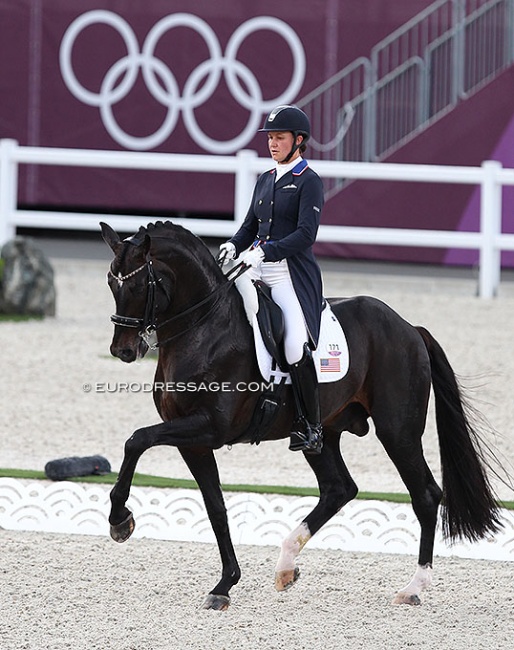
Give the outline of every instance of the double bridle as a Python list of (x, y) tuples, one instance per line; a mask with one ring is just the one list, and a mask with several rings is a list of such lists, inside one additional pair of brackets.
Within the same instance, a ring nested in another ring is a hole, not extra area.
[[(156, 322), (157, 315), (156, 292), (157, 286), (163, 279), (156, 276), (151, 258), (148, 255), (146, 261), (139, 267), (124, 276), (114, 274), (111, 267), (107, 274), (121, 285), (126, 281), (134, 277), (147, 268), (148, 274), (147, 292), (144, 317), (138, 318), (115, 314), (110, 317), (111, 322), (118, 326), (139, 329), (139, 335), (152, 350), (165, 344), (189, 331), (205, 320), (215, 308), (221, 299), (232, 286), (236, 279), (249, 268), (245, 264), (240, 264), (232, 269), (224, 276), (228, 281), (215, 289), (203, 299), (193, 304), (177, 314), (159, 323)], [(191, 314), (210, 301), (214, 302), (202, 316), (187, 327), (162, 341), (156, 341), (154, 335), (161, 328), (179, 319)]]

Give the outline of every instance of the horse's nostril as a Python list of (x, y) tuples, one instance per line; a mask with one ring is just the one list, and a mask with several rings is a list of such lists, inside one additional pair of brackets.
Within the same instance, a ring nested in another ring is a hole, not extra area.
[(129, 348), (123, 348), (119, 353), (119, 357), (122, 361), (129, 362), (134, 361), (136, 357), (136, 352)]
[(128, 363), (134, 361), (136, 358), (136, 352), (130, 348), (119, 348), (111, 345), (111, 354), (116, 357), (123, 361)]

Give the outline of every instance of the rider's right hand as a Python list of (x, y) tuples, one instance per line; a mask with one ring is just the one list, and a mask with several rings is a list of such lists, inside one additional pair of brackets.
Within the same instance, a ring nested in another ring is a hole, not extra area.
[(230, 242), (226, 242), (221, 244), (219, 249), (220, 253), (219, 254), (219, 258), (223, 260), (223, 264), (225, 264), (232, 260), (234, 260), (236, 256), (236, 249), (234, 244)]

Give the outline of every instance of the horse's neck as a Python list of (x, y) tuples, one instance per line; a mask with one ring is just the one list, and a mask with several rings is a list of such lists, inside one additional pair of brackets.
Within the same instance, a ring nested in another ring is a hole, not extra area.
[(218, 290), (223, 282), (223, 278), (218, 275), (214, 269), (205, 268), (205, 265), (198, 264), (196, 260), (189, 259), (178, 268), (172, 269), (175, 279), (175, 296), (174, 301), (176, 308), (185, 307), (193, 303), (198, 302), (206, 298), (211, 294)]
[[(229, 336), (245, 337), (246, 332), (250, 338), (251, 334), (240, 295), (235, 286), (227, 287), (224, 291), (227, 281), (213, 259), (208, 256), (205, 251), (183, 243), (173, 245), (171, 251), (168, 244), (166, 248), (156, 252), (159, 258), (169, 269), (173, 278), (171, 313), (166, 314), (168, 318), (188, 309), (204, 300), (209, 301), (204, 305), (208, 309), (210, 304), (216, 307), (205, 323), (219, 322)], [(200, 309), (199, 314), (203, 313), (205, 309)], [(212, 296), (212, 303), (207, 299)]]
[(189, 304), (205, 298), (209, 295), (213, 295), (213, 304), (219, 299), (218, 307), (213, 311), (213, 318), (217, 318), (222, 322), (227, 334), (235, 335), (236, 332), (251, 332), (241, 296), (233, 282), (228, 286), (225, 278), (218, 268), (207, 264), (197, 266), (197, 274), (186, 279), (187, 286), (191, 287), (195, 284), (195, 298), (193, 302), (193, 295), (189, 293)]

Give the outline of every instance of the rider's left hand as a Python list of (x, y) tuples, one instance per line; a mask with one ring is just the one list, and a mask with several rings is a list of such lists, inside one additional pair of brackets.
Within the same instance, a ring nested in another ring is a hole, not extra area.
[(261, 264), (264, 259), (264, 252), (261, 247), (256, 247), (249, 251), (243, 256), (242, 261), (246, 266), (257, 268)]

